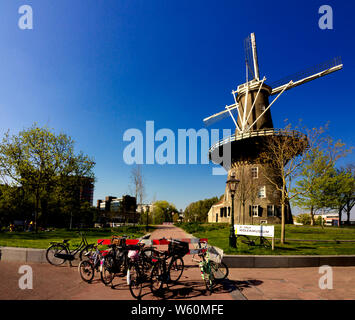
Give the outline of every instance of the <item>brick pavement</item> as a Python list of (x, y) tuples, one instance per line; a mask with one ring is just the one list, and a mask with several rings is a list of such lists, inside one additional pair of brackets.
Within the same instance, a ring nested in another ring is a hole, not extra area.
[(324, 274), (320, 274), (318, 266), (310, 268), (254, 268), (250, 269), (238, 268), (231, 269), (229, 278), (234, 280), (232, 280), (246, 298), (250, 300), (344, 300), (355, 300), (355, 267), (332, 267), (333, 279), (333, 289), (319, 289), (319, 280)]
[[(218, 286), (216, 292), (211, 295), (206, 295), (204, 287), (197, 264), (191, 261), (191, 255), (185, 255), (184, 260), (186, 268), (179, 284), (173, 287), (166, 297), (172, 300), (221, 300), (244, 299), (255, 300), (288, 299), (317, 299), (328, 299), (332, 300), (355, 299), (355, 267), (333, 267), (333, 290), (321, 290), (317, 284), (321, 275), (318, 268), (278, 268), (274, 269), (258, 268), (245, 269), (237, 268), (230, 269), (229, 280)], [(128, 300), (132, 299), (125, 278), (114, 278), (114, 288), (103, 286), (97, 274), (92, 284), (87, 284), (81, 280), (76, 267), (71, 268), (67, 266), (57, 267), (46, 264), (26, 263), (33, 268), (33, 290), (20, 290), (17, 282), (21, 276), (18, 272), (19, 267), (25, 263), (0, 261), (0, 299), (39, 300), (93, 300)], [(151, 238), (156, 239), (164, 237), (185, 238), (189, 236), (183, 231), (173, 226), (163, 225), (153, 232)], [(144, 295), (142, 300), (155, 300), (148, 287), (143, 288)]]

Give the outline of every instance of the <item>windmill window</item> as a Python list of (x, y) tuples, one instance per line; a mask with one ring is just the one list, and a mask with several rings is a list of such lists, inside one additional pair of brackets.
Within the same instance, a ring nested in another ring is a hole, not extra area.
[(265, 105), (260, 105), (260, 111), (263, 112), (265, 111), (266, 107)]
[(252, 166), (251, 171), (252, 178), (258, 178), (258, 167), (253, 167)]
[(258, 197), (259, 198), (266, 198), (266, 188), (265, 186), (261, 186), (263, 187), (259, 188)]
[(275, 214), (274, 205), (267, 205), (267, 216), (274, 216)]
[(259, 206), (257, 205), (253, 205), (252, 208), (252, 213), (253, 217), (258, 217), (259, 215)]

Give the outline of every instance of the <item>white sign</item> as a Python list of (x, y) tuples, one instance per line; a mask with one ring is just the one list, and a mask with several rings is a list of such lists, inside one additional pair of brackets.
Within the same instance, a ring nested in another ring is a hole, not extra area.
[(234, 225), (236, 235), (241, 235), (260, 236), (273, 238), (274, 236), (274, 226), (254, 225)]

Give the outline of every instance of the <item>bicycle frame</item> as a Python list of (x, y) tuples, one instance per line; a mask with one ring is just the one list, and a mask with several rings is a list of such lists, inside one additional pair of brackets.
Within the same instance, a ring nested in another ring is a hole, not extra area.
[(85, 236), (81, 233), (80, 232), (81, 237), (81, 241), (78, 246), (77, 248), (73, 249), (73, 251), (70, 250), (70, 247), (68, 242), (66, 242), (63, 244), (67, 247), (69, 254), (74, 255), (75, 255), (87, 246), (89, 245)]
[(194, 259), (195, 254), (192, 259), (194, 261), (199, 263), (200, 273), (201, 271), (201, 276), (205, 283), (208, 282), (208, 287), (210, 291), (214, 282), (214, 278), (211, 266), (209, 253), (207, 249), (207, 242), (202, 242), (205, 246), (201, 247), (201, 243), (200, 241), (199, 243), (199, 251), (198, 255), (203, 260), (200, 260)]
[(101, 242), (94, 246), (95, 250), (90, 256), (90, 252), (89, 251), (86, 255), (92, 263), (93, 267), (98, 271), (101, 265), (103, 264), (104, 256), (98, 248), (98, 246), (102, 244), (104, 240), (101, 241)]

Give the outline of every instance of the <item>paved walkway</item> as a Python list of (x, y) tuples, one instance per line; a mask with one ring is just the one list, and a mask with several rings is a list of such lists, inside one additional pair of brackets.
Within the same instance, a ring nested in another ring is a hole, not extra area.
[[(191, 255), (186, 255), (184, 259), (186, 267), (179, 285), (174, 286), (171, 291), (167, 294), (166, 298), (177, 301), (182, 300), (233, 300), (248, 299), (252, 300), (289, 299), (355, 299), (355, 267), (333, 267), (333, 289), (320, 290), (319, 285), (319, 279), (324, 275), (319, 273), (319, 268), (303, 268), (243, 269), (235, 268), (230, 270), (229, 279), (217, 287), (216, 292), (211, 295), (207, 295), (196, 263), (191, 261)], [(125, 278), (114, 278), (114, 288), (104, 286), (97, 274), (92, 284), (88, 284), (82, 281), (75, 266), (71, 268), (67, 266), (55, 267), (48, 264), (29, 264), (33, 271), (33, 290), (21, 290), (18, 285), (20, 277), (19, 268), (23, 263), (0, 261), (0, 299), (9, 299), (74, 300), (78, 299), (89, 300), (93, 299), (98, 300), (132, 300)], [(152, 233), (151, 239), (158, 239), (163, 237), (184, 238), (189, 236), (183, 231), (173, 226), (161, 226)], [(149, 287), (145, 286), (143, 300), (153, 300), (157, 299), (150, 293)]]

